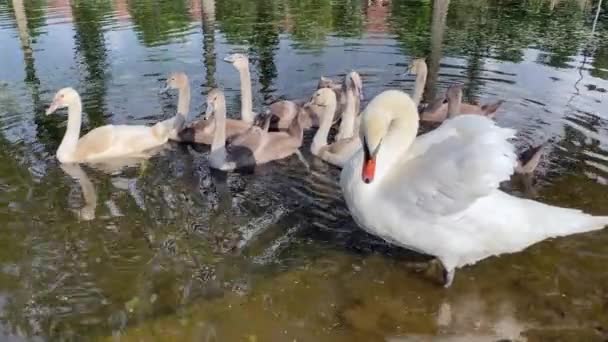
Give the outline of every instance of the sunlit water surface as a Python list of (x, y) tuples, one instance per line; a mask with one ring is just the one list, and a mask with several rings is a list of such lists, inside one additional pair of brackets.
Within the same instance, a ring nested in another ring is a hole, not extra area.
[(328, 0), (160, 0), (43, 1), (1, 0), (0, 7), (0, 339), (7, 341), (40, 340), (175, 341), (490, 341), (502, 339), (524, 340), (605, 341), (608, 337), (608, 232), (602, 231), (543, 242), (517, 254), (492, 258), (458, 271), (453, 287), (447, 290), (405, 264), (426, 258), (391, 246), (361, 231), (351, 219), (339, 192), (339, 171), (314, 159), (306, 150), (313, 133), (308, 131), (303, 154), (312, 164), (309, 172), (296, 156), (260, 167), (252, 174), (211, 173), (206, 162), (207, 149), (173, 144), (146, 163), (111, 172), (89, 166), (62, 168), (53, 156), (65, 129), (65, 112), (46, 117), (43, 112), (57, 89), (71, 85), (82, 94), (85, 116), (84, 131), (106, 123), (152, 123), (175, 114), (177, 96), (157, 94), (168, 72), (182, 70), (189, 74), (193, 91), (190, 121), (196, 119), (204, 108), (204, 95), (213, 86), (225, 88), (230, 113), (239, 112), (238, 73), (221, 59), (231, 52), (247, 52), (251, 58), (255, 109), (280, 98), (310, 97), (320, 75), (340, 77), (353, 68), (363, 75), (366, 101), (387, 87), (411, 91), (414, 83), (405, 68), (413, 57), (426, 57), (430, 68), (425, 99), (430, 100), (453, 82), (464, 83), (465, 101), (507, 100), (497, 115), (498, 124), (518, 129), (517, 148), (550, 141), (533, 184), (515, 179), (503, 187), (513, 194), (608, 215), (608, 92), (608, 7), (605, 3), (596, 20), (597, 3), (583, 0), (482, 1)]

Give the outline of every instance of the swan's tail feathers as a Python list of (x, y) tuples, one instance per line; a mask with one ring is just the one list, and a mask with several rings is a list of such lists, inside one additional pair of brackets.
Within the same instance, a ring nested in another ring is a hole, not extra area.
[(554, 237), (565, 236), (573, 234), (582, 233), (603, 229), (608, 226), (608, 216), (593, 216), (576, 209), (570, 209), (555, 207), (550, 208), (554, 210), (548, 210), (545, 214), (545, 220), (550, 217), (550, 222), (545, 222), (546, 231), (547, 237)]
[(596, 216), (594, 218), (596, 222), (595, 224), (600, 228), (597, 229), (603, 229), (607, 227), (608, 227), (608, 216)]
[(565, 231), (561, 232), (558, 236), (564, 236), (572, 234), (582, 233), (594, 231), (603, 229), (608, 227), (608, 216), (593, 216), (585, 214), (581, 212), (579, 215), (585, 215), (587, 219), (581, 219), (577, 224), (573, 224), (570, 230)]
[(500, 100), (494, 103), (488, 104), (483, 105), (481, 108), (485, 116), (492, 118), (495, 116), (495, 113), (498, 109), (504, 102), (504, 100)]

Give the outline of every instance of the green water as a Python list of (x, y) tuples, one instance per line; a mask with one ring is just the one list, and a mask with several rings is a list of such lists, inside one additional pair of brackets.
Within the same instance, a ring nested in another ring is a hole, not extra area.
[[(608, 232), (602, 231), (543, 242), (517, 254), (492, 258), (458, 271), (452, 288), (445, 290), (428, 277), (404, 265), (425, 258), (391, 246), (361, 231), (349, 216), (338, 187), (339, 171), (316, 160), (304, 150), (312, 170), (306, 170), (296, 156), (260, 167), (252, 174), (211, 174), (206, 163), (207, 149), (173, 144), (146, 163), (111, 172), (87, 166), (65, 169), (53, 157), (65, 130), (65, 114), (43, 115), (55, 91), (68, 85), (78, 89), (83, 99), (85, 130), (108, 123), (152, 123), (175, 114), (177, 96), (157, 94), (169, 71), (187, 71), (192, 85), (191, 121), (204, 109), (204, 95), (211, 87), (222, 86), (226, 90), (229, 112), (239, 112), (238, 73), (221, 59), (231, 52), (247, 52), (251, 58), (255, 109), (280, 98), (310, 97), (320, 75), (339, 77), (353, 68), (362, 74), (367, 101), (387, 87), (411, 91), (414, 83), (405, 68), (413, 57), (426, 57), (430, 67), (425, 98), (429, 100), (453, 82), (463, 82), (466, 102), (506, 99), (496, 118), (500, 125), (518, 129), (517, 147), (551, 140), (533, 184), (516, 179), (504, 185), (510, 193), (608, 215), (608, 4), (598, 14), (598, 2), (581, 0), (463, 1), (239, 0), (131, 0), (0, 0), (0, 341), (12, 341), (496, 341), (502, 339), (537, 341), (604, 341), (608, 339)], [(309, 146), (312, 132), (307, 132), (305, 146)]]

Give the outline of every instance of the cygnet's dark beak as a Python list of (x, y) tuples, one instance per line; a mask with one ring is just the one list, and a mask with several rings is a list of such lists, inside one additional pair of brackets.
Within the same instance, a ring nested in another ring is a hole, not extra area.
[(207, 102), (206, 110), (205, 111), (204, 116), (205, 120), (209, 120), (213, 114), (214, 110), (214, 108), (213, 103)]
[(49, 115), (55, 112), (59, 107), (59, 102), (58, 100), (54, 100), (47, 109), (45, 113), (47, 115)]
[(227, 56), (223, 59), (225, 62), (232, 63), (235, 61), (235, 56), (233, 55), (229, 55)]
[(159, 94), (164, 94), (168, 92), (171, 88), (169, 84), (167, 83), (169, 82), (165, 82), (164, 87), (161, 87), (161, 89), (159, 89)]

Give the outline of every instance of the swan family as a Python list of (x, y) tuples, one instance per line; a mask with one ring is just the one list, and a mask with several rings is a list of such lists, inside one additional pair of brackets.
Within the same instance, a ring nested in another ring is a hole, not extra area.
[[(544, 239), (601, 229), (608, 225), (608, 216), (593, 216), (574, 209), (562, 208), (510, 195), (500, 190), (498, 185), (515, 173), (530, 175), (541, 160), (544, 143), (517, 154), (511, 141), (516, 133), (513, 129), (500, 127), (492, 120), (503, 100), (482, 106), (462, 102), (462, 86), (455, 84), (448, 87), (444, 95), (431, 103), (422, 104), (428, 68), (423, 58), (412, 60), (409, 71), (417, 76), (412, 96), (400, 90), (386, 90), (375, 96), (362, 111), (363, 85), (361, 76), (355, 71), (348, 72), (340, 82), (321, 76), (312, 97), (304, 99), (277, 101), (261, 112), (254, 112), (248, 56), (234, 53), (225, 58), (239, 72), (241, 112), (228, 118), (224, 92), (218, 88), (210, 90), (206, 98), (206, 111), (198, 121), (187, 124), (190, 102), (189, 77), (183, 72), (170, 73), (163, 91), (178, 90), (178, 104), (175, 116), (152, 125), (108, 125), (95, 128), (80, 138), (82, 107), (79, 94), (73, 88), (63, 88), (56, 93), (46, 115), (67, 107), (68, 121), (66, 132), (56, 153), (57, 159), (69, 169), (69, 164), (101, 162), (115, 158), (148, 158), (169, 141), (210, 145), (208, 164), (210, 168), (229, 171), (252, 167), (301, 153), (304, 130), (317, 128), (309, 148), (313, 156), (341, 169), (340, 186), (347, 206), (354, 220), (362, 229), (395, 245), (433, 256), (443, 269), (443, 285), (450, 287), (457, 269), (492, 256), (520, 251)], [(430, 121), (439, 126), (424, 134), (419, 134), (419, 127)], [(339, 121), (339, 127), (336, 136), (330, 141), (330, 130)]]

